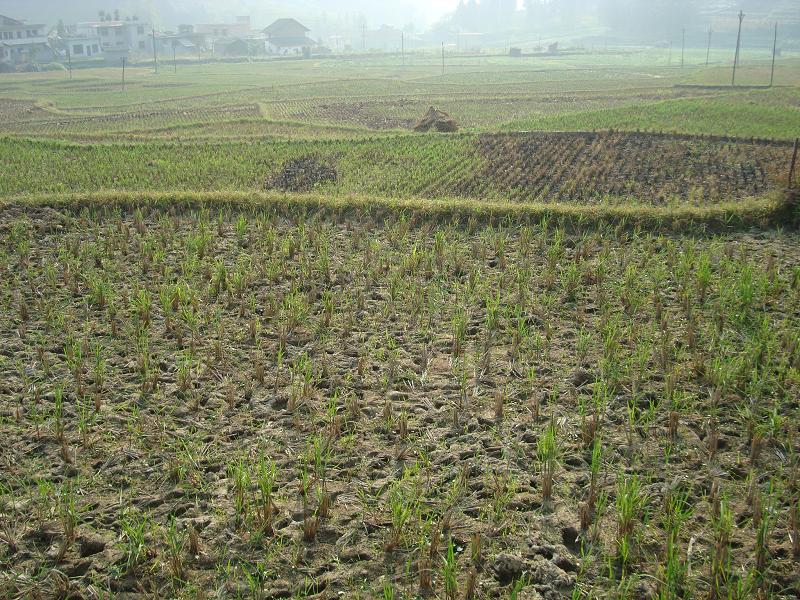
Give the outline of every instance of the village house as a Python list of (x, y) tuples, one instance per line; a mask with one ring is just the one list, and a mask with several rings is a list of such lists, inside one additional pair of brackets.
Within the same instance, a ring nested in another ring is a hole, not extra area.
[(29, 24), (24, 21), (0, 15), (0, 62), (12, 64), (17, 64), (52, 61), (54, 57), (48, 41), (46, 25), (42, 24)]
[(201, 45), (213, 50), (217, 42), (222, 40), (229, 42), (241, 38), (248, 38), (252, 36), (253, 32), (251, 26), (251, 21), (249, 16), (240, 16), (232, 23), (214, 23), (198, 24), (193, 27), (195, 35), (202, 36), (203, 41)]
[(399, 29), (384, 24), (377, 29), (364, 31), (362, 35), (363, 50), (377, 50), (386, 52), (399, 50), (402, 42), (403, 32)]
[(76, 26), (66, 26), (60, 21), (57, 27), (49, 34), (49, 43), (58, 61), (75, 63), (90, 60), (97, 60), (103, 56), (102, 42), (98, 36), (78, 34)]
[(73, 62), (79, 62), (84, 59), (99, 58), (103, 55), (102, 43), (99, 37), (95, 36), (83, 35), (69, 31), (64, 32), (51, 41), (51, 44), (61, 60), (67, 58)]
[(230, 38), (222, 40), (217, 40), (214, 45), (213, 51), (215, 55), (229, 57), (251, 57), (263, 55), (265, 51), (263, 37), (252, 37)]
[(107, 53), (119, 54), (136, 53), (152, 53), (152, 26), (133, 17), (129, 20), (100, 21), (82, 22), (77, 24), (76, 31), (78, 35), (94, 38), (98, 38), (101, 42), (101, 50)]
[(267, 53), (272, 54), (286, 55), (293, 54), (309, 54), (312, 48), (317, 47), (317, 42), (307, 36), (307, 34), (310, 30), (293, 18), (283, 18), (277, 20), (262, 31), (266, 36), (266, 47)]
[(227, 38), (246, 37), (252, 34), (251, 21), (249, 16), (239, 16), (234, 23), (199, 24), (193, 27), (195, 33), (204, 35), (212, 39)]
[(180, 33), (166, 32), (157, 35), (156, 40), (158, 53), (170, 56), (197, 56), (201, 51), (201, 47), (195, 41), (193, 34), (185, 33)]
[(77, 35), (63, 38), (71, 57), (75, 57), (80, 58), (84, 57), (88, 58), (102, 55), (102, 43), (99, 38), (90, 36), (83, 36)]

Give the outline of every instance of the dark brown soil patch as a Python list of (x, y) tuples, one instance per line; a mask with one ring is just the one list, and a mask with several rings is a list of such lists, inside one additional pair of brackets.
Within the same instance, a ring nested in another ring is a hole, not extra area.
[(335, 167), (313, 156), (305, 156), (300, 158), (290, 160), (285, 163), (278, 174), (267, 182), (266, 189), (278, 189), (286, 191), (299, 192), (309, 191), (321, 185), (338, 181)]
[(596, 203), (623, 198), (639, 201), (646, 199), (655, 205), (666, 205), (677, 201), (700, 205), (734, 200), (763, 194), (774, 188), (788, 168), (791, 151), (785, 144), (758, 140), (687, 138), (645, 134), (610, 132), (578, 132), (574, 133), (531, 133), (482, 136), (477, 142), (479, 152), (485, 161), (485, 168), (470, 181), (466, 181), (462, 195), (472, 195), (470, 187), (492, 186), (497, 191), (516, 200)]

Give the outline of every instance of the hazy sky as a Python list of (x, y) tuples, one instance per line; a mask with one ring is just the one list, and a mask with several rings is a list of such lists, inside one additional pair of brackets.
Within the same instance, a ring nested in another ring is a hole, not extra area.
[(456, 8), (459, 0), (0, 0), (0, 13), (28, 19), (56, 19), (63, 16), (69, 19), (85, 14), (87, 19), (93, 16), (100, 7), (110, 10), (118, 7), (124, 15), (131, 12), (134, 7), (139, 7), (139, 12), (146, 12), (141, 8), (151, 8), (160, 14), (177, 13), (187, 16), (196, 12), (200, 21), (212, 16), (219, 17), (240, 14), (252, 14), (255, 18), (272, 13), (290, 16), (295, 13), (305, 15), (318, 13), (322, 11), (332, 15), (350, 13), (364, 14), (375, 25), (386, 19), (398, 25), (411, 21), (424, 21), (429, 24)]
[(417, 8), (421, 12), (429, 19), (434, 19), (439, 17), (446, 13), (455, 9), (458, 3), (458, 0), (412, 0), (412, 2)]

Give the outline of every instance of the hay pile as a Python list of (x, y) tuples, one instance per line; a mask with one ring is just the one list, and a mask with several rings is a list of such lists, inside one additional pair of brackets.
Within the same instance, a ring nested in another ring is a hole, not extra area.
[(427, 132), (433, 130), (444, 133), (449, 132), (454, 132), (458, 131), (458, 124), (446, 112), (436, 109), (431, 106), (426, 113), (413, 127), (413, 131), (418, 132)]

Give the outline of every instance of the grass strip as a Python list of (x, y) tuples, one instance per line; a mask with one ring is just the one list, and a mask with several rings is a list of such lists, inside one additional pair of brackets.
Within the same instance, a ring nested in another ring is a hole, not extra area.
[(86, 193), (40, 194), (0, 197), (0, 211), (40, 207), (77, 210), (105, 208), (133, 209), (147, 207), (162, 210), (193, 210), (205, 207), (244, 210), (268, 210), (284, 216), (315, 215), (344, 220), (355, 218), (406, 218), (418, 222), (448, 222), (462, 225), (529, 224), (550, 220), (572, 230), (602, 225), (657, 231), (683, 231), (728, 232), (740, 230), (793, 226), (798, 222), (798, 194), (796, 190), (791, 192), (773, 192), (764, 197), (707, 206), (656, 207), (650, 206), (584, 206), (561, 204), (511, 203), (470, 199), (391, 198), (361, 195), (332, 196), (323, 194), (274, 192), (103, 191)]

